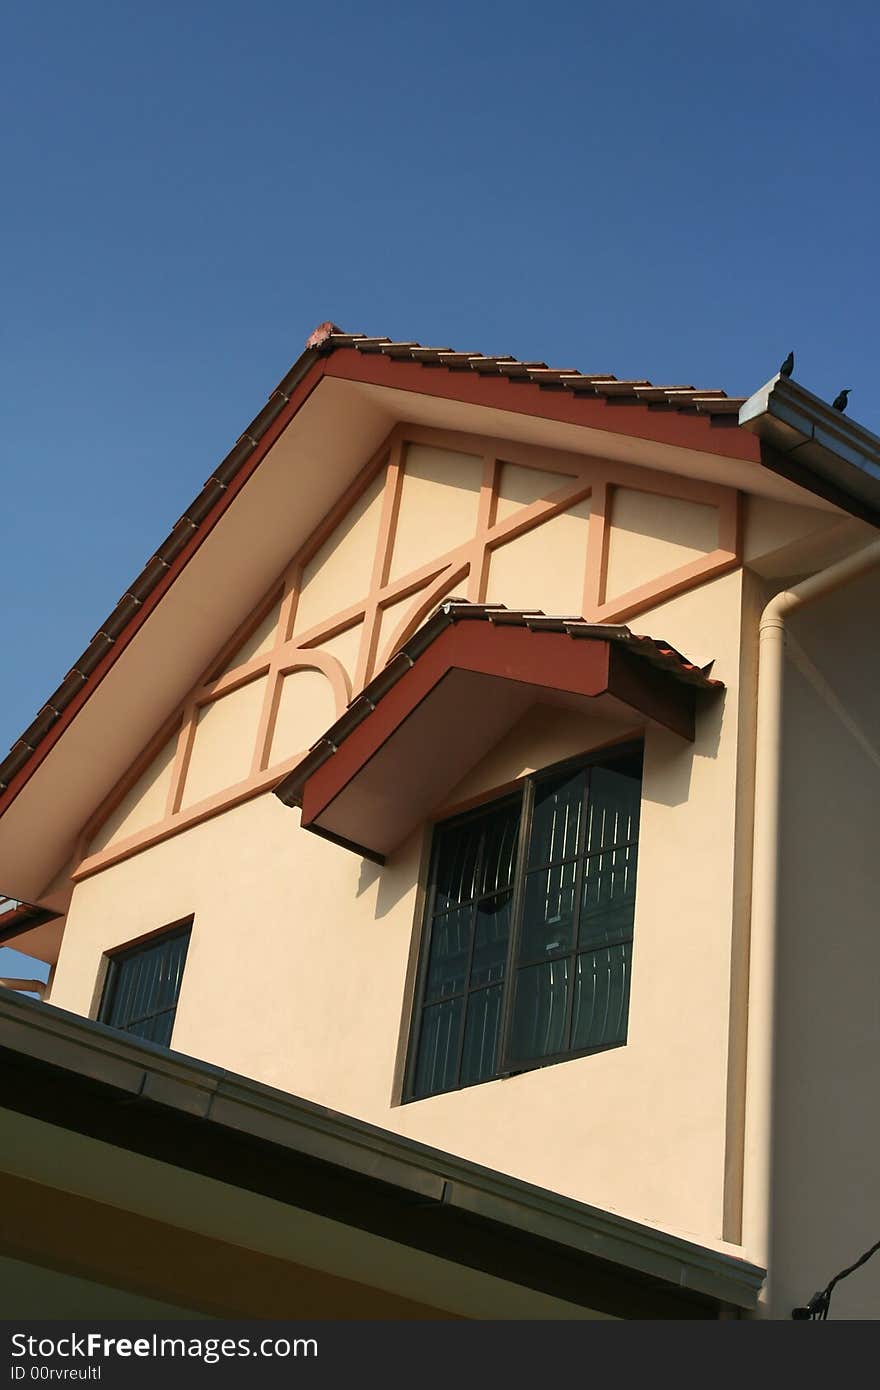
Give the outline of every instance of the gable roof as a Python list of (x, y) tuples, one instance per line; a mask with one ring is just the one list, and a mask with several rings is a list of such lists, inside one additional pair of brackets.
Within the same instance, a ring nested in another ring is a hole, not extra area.
[[(325, 380), (342, 390), (354, 381), (360, 394), (384, 387), (389, 400), (398, 400), (397, 391), (485, 408), (536, 418), (541, 422), (601, 432), (604, 440), (647, 441), (652, 449), (688, 450), (704, 463), (719, 457), (740, 471), (731, 475), (731, 486), (742, 486), (743, 469), (760, 478), (765, 446), (754, 434), (738, 427), (739, 399), (689, 386), (653, 386), (647, 381), (619, 381), (611, 375), (589, 375), (507, 357), (492, 357), (344, 333), (329, 322), (314, 330), (303, 352), (94, 635), (90, 643), (0, 764), (0, 816), (8, 809), (143, 626), (320, 383)], [(17, 892), (17, 886), (3, 883), (3, 890)], [(811, 490), (829, 498), (819, 485)]]
[(309, 373), (339, 349), (353, 349), (359, 356), (447, 369), (451, 373), (469, 372), (479, 378), (496, 377), (510, 383), (531, 383), (545, 392), (564, 391), (580, 399), (590, 397), (645, 405), (654, 410), (696, 413), (734, 423), (743, 399), (727, 397), (721, 390), (700, 391), (690, 386), (654, 386), (648, 381), (620, 381), (612, 375), (587, 375), (571, 369), (552, 369), (542, 362), (522, 362), (512, 357), (494, 357), (357, 334), (346, 334), (328, 321), (311, 333), (303, 352), (254, 418), (96, 632), (93, 639), (0, 764), (0, 814), (32, 762), (64, 716), (78, 709), (120, 650), (147, 615), (152, 601), (165, 589), (200, 539), (248, 476), (277, 434), (282, 415), (288, 418)]

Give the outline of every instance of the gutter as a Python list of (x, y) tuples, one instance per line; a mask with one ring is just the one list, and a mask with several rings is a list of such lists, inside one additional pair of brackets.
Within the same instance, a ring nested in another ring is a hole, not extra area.
[(36, 994), (42, 998), (47, 985), (43, 980), (12, 977), (0, 977), (0, 988), (4, 988), (14, 992), (20, 992)]
[[(779, 890), (779, 862), (782, 734), (783, 730), (786, 621), (791, 614), (880, 567), (880, 539), (769, 600), (759, 622), (759, 658), (756, 736), (752, 883), (747, 1042), (742, 1244), (749, 1258), (769, 1267), (773, 1147), (773, 1088), (775, 1064), (775, 1012)], [(763, 1297), (768, 1298), (769, 1278)]]
[(777, 374), (741, 405), (738, 418), (740, 426), (759, 437), (767, 449), (762, 450), (762, 464), (862, 519), (880, 526), (880, 438), (791, 379)]

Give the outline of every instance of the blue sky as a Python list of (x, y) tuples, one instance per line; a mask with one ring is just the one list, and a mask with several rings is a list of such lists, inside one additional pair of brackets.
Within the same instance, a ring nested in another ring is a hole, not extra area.
[(551, 364), (751, 393), (795, 347), (797, 379), (826, 398), (851, 385), (851, 416), (880, 433), (876, 274), (880, 211), (877, 177), (879, 15), (875, 4), (646, 4), (545, 7), (522, 3), (225, 3), (13, 3), (5, 9), (0, 93), (6, 193), (2, 255), (3, 543), (0, 547), (4, 672), (0, 695), (0, 741), (5, 749), (26, 725), (323, 318), (347, 329), (546, 360)]

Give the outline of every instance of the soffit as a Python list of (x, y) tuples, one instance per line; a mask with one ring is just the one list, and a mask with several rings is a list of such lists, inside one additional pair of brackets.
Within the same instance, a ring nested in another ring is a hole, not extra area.
[(530, 375), (507, 374), (502, 369), (529, 365), (483, 358), (477, 354), (445, 353), (446, 359), (465, 359), (466, 368), (447, 360), (433, 364), (421, 354), (439, 350), (370, 339), (383, 345), (370, 349), (344, 334), (329, 337), (326, 374), (347, 379), (363, 393), (381, 392), (399, 419), (474, 432), (656, 468), (819, 509), (841, 510), (811, 491), (764, 468), (761, 443), (739, 427), (736, 412), (742, 403), (719, 392), (708, 394), (703, 411), (688, 403), (692, 390), (547, 370), (541, 362)]
[[(446, 399), (412, 390), (353, 381), (349, 382), (352, 392), (388, 412), (394, 419), (421, 426), (473, 434), (644, 467), (709, 482), (759, 496), (843, 516), (840, 508), (754, 462), (692, 448), (685, 448), (635, 436), (464, 401)], [(613, 406), (614, 412), (622, 422), (621, 406)]]

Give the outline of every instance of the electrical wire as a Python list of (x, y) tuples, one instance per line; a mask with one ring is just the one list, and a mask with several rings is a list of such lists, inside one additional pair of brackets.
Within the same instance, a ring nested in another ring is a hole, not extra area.
[(827, 1320), (833, 1291), (837, 1284), (863, 1265), (880, 1249), (880, 1240), (864, 1253), (853, 1263), (834, 1276), (823, 1290), (813, 1295), (807, 1305), (792, 1310), (791, 1318), (801, 1320)]

